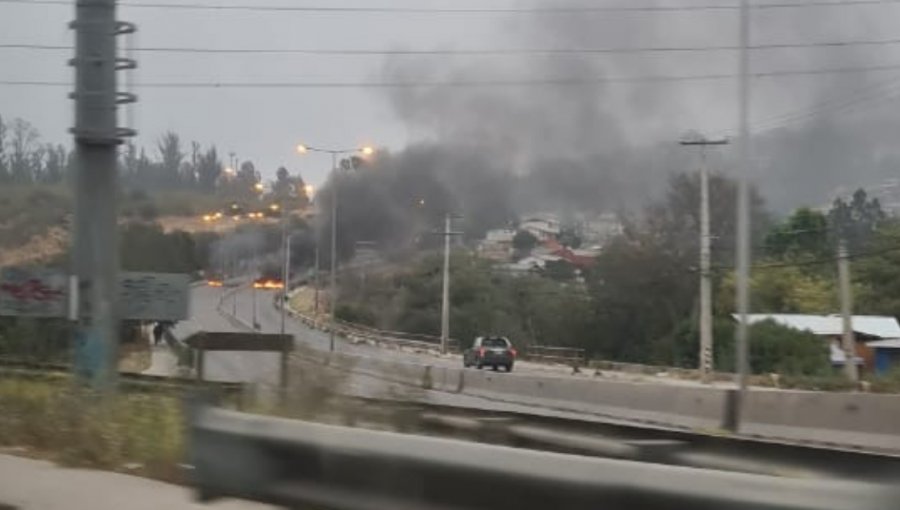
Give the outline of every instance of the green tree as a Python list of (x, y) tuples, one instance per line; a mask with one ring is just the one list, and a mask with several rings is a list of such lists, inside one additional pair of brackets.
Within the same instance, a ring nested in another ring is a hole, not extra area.
[(22, 119), (15, 118), (9, 126), (10, 133), (9, 142), (10, 153), (8, 163), (12, 181), (19, 183), (32, 183), (35, 176), (35, 160), (34, 156), (39, 138), (39, 133), (30, 123)]
[(185, 156), (179, 135), (169, 130), (161, 136), (157, 143), (157, 147), (160, 157), (159, 168), (160, 172), (158, 185), (163, 188), (168, 189), (174, 188), (178, 186), (180, 179), (180, 172)]
[[(598, 322), (594, 350), (604, 357), (626, 361), (668, 364), (674, 362), (676, 335), (680, 323), (695, 313), (698, 292), (699, 178), (697, 174), (679, 174), (672, 177), (665, 196), (647, 207), (641, 220), (627, 223), (623, 234), (607, 244), (594, 269), (589, 272), (586, 279)], [(713, 260), (723, 265), (729, 263), (733, 255), (734, 207), (737, 187), (734, 182), (720, 175), (711, 176), (711, 233), (716, 242), (713, 247)], [(767, 225), (767, 216), (761, 198), (753, 191), (752, 196), (752, 216), (759, 231), (754, 231), (754, 238), (760, 239)]]
[(870, 241), (866, 256), (861, 256), (851, 260), (851, 275), (853, 279), (855, 292), (855, 312), (861, 313), (884, 315), (900, 317), (900, 252), (897, 248), (900, 240), (900, 221), (891, 219), (881, 223)]
[(823, 213), (807, 208), (798, 209), (782, 223), (776, 225), (767, 233), (765, 241), (766, 251), (769, 256), (779, 258), (822, 258), (831, 256), (834, 252), (829, 241), (828, 219)]
[(119, 232), (121, 265), (124, 270), (181, 273), (193, 273), (205, 268), (210, 258), (210, 246), (215, 239), (215, 235), (193, 235), (180, 231), (165, 233), (159, 225), (134, 223), (126, 226)]
[(519, 252), (527, 253), (534, 249), (538, 244), (538, 239), (530, 232), (523, 230), (518, 230), (513, 238), (512, 244), (514, 249)]
[[(777, 373), (784, 375), (823, 376), (831, 374), (828, 342), (807, 331), (801, 331), (780, 325), (771, 320), (766, 320), (752, 325), (748, 328), (749, 360), (751, 372), (755, 374)], [(731, 318), (717, 318), (714, 324), (714, 364), (717, 371), (733, 372), (735, 365), (735, 354), (734, 345), (735, 323)], [(677, 334), (679, 350), (677, 355), (678, 365), (693, 368), (697, 366), (697, 357), (699, 345), (699, 335), (697, 330), (696, 321), (682, 323)]]
[(11, 180), (11, 175), (9, 169), (8, 155), (5, 152), (7, 141), (8, 128), (1, 115), (0, 118), (0, 182), (7, 182)]
[[(832, 272), (825, 275), (804, 271), (803, 266), (777, 266), (767, 267), (763, 264), (754, 270), (750, 280), (750, 292), (753, 297), (753, 310), (762, 313), (793, 313), (826, 314), (835, 313), (838, 309), (838, 294), (836, 286), (836, 279)], [(729, 273), (721, 281), (716, 294), (716, 309), (722, 316), (734, 312), (735, 282), (734, 273)]]
[(556, 261), (548, 261), (544, 268), (543, 274), (551, 279), (559, 281), (570, 281), (574, 279), (576, 275), (576, 268), (569, 262), (565, 260), (560, 260)]
[(218, 181), (223, 171), (223, 164), (219, 157), (215, 146), (211, 146), (207, 151), (198, 157), (196, 167), (200, 189), (206, 192), (213, 192)]
[(850, 201), (846, 202), (840, 198), (836, 199), (828, 215), (828, 220), (833, 235), (836, 239), (845, 241), (850, 252), (854, 253), (864, 250), (866, 245), (881, 222), (885, 221), (886, 215), (882, 209), (879, 200), (875, 198), (869, 200), (865, 191), (861, 187), (853, 195)]
[(580, 248), (582, 244), (582, 240), (574, 228), (568, 227), (562, 229), (558, 237), (558, 241), (564, 246), (572, 249), (576, 249)]

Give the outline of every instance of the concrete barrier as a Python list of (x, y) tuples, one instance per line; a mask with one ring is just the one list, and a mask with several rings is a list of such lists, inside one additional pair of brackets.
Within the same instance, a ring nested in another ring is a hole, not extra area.
[(748, 394), (743, 409), (743, 414), (745, 422), (784, 427), (792, 427), (806, 429), (829, 429), (867, 434), (885, 435), (900, 438), (900, 395), (878, 395), (859, 393), (828, 393), (805, 391), (755, 391)]
[(463, 373), (464, 382), (463, 393), (489, 398), (495, 398), (527, 404), (533, 404), (577, 412), (585, 412), (628, 419), (693, 428), (718, 428), (722, 424), (725, 395), (724, 389), (662, 385), (612, 381), (607, 381), (483, 372), (470, 370)]
[[(410, 387), (468, 395), (501, 401), (647, 423), (693, 429), (720, 429), (723, 425), (728, 390), (722, 388), (559, 377), (474, 370), (336, 353), (320, 353), (321, 358), (344, 364), (349, 370)], [(741, 433), (780, 439), (813, 441), (900, 451), (900, 396), (857, 393), (829, 393), (805, 391), (757, 390), (749, 392), (743, 405)]]

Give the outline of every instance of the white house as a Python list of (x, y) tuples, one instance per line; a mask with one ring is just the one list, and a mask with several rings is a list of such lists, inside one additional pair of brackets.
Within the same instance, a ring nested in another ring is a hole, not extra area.
[(550, 216), (536, 217), (530, 217), (525, 220), (519, 225), (519, 229), (526, 231), (532, 234), (541, 242), (558, 238), (561, 228), (559, 220)]
[(493, 260), (502, 261), (508, 261), (513, 253), (513, 240), (517, 232), (509, 229), (498, 229), (488, 231), (484, 240), (479, 243), (478, 252), (481, 257)]

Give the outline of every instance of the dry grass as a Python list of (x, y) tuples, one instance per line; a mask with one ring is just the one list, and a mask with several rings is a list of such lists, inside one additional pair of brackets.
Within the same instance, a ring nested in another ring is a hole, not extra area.
[(152, 349), (149, 343), (144, 341), (121, 344), (119, 351), (119, 371), (127, 373), (140, 373), (150, 368), (152, 361)]
[(180, 400), (177, 395), (153, 393), (134, 394), (120, 393), (104, 398), (76, 386), (67, 376), (49, 376), (41, 379), (9, 378), (0, 381), (0, 447), (25, 447), (28, 452), (68, 465), (131, 472), (169, 481), (182, 481), (178, 465), (182, 461), (184, 448), (183, 417)]

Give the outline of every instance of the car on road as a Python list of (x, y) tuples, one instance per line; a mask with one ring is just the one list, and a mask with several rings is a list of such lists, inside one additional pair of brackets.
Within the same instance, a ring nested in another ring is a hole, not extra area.
[(475, 339), (471, 348), (467, 349), (463, 352), (463, 363), (466, 368), (473, 366), (479, 369), (489, 366), (496, 370), (502, 367), (508, 372), (512, 371), (516, 359), (517, 353), (511, 342), (508, 338), (499, 336), (483, 336)]

